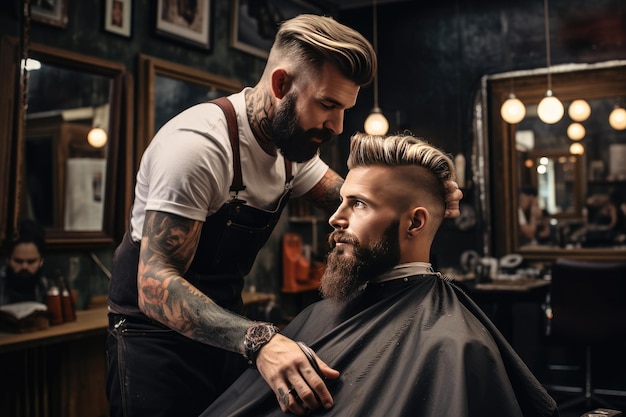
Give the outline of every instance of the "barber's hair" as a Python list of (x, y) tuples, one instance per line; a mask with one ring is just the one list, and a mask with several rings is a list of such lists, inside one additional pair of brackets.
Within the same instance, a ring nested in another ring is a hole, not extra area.
[(377, 60), (375, 52), (369, 41), (357, 31), (338, 22), (330, 17), (307, 14), (302, 14), (283, 22), (279, 28), (267, 63), (278, 62), (283, 56), (295, 61), (302, 70), (311, 69), (316, 72), (320, 71), (324, 63), (328, 62), (339, 70), (341, 74), (359, 86), (364, 86), (372, 83), (377, 67)]
[(33, 243), (37, 248), (41, 257), (44, 257), (46, 248), (45, 241), (45, 230), (40, 224), (33, 220), (26, 219), (21, 221), (17, 232), (13, 238), (9, 239), (7, 247), (9, 256), (11, 256), (15, 247), (20, 244), (27, 243)]
[(424, 168), (426, 172), (430, 172), (433, 175), (420, 175), (418, 186), (428, 191), (439, 200), (445, 207), (446, 190), (444, 184), (447, 180), (456, 180), (455, 166), (451, 158), (441, 150), (422, 139), (408, 134), (401, 134), (389, 136), (380, 136), (357, 133), (351, 137), (350, 152), (347, 163), (349, 169), (362, 166), (416, 166)]

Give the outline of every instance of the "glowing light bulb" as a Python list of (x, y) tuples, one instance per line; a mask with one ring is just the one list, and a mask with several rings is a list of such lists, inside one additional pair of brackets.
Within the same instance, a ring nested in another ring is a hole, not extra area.
[(507, 100), (505, 100), (501, 107), (500, 112), (502, 119), (506, 122), (510, 124), (515, 124), (520, 122), (525, 117), (526, 113), (526, 109), (523, 103), (512, 93)]
[(609, 123), (611, 127), (617, 130), (622, 130), (626, 129), (626, 109), (616, 106), (612, 111), (609, 116)]
[(567, 129), (567, 133), (568, 137), (572, 140), (579, 140), (583, 139), (586, 133), (586, 131), (583, 125), (579, 123), (573, 123), (569, 125)]
[(385, 135), (389, 128), (389, 124), (387, 120), (380, 110), (380, 109), (375, 108), (368, 116), (365, 121), (364, 126), (365, 132), (371, 135)]
[(569, 152), (574, 155), (580, 155), (584, 154), (584, 148), (582, 144), (578, 142), (576, 142), (569, 146)]
[(91, 146), (96, 148), (100, 148), (106, 145), (107, 141), (107, 134), (105, 130), (101, 128), (94, 128), (89, 131), (87, 138), (88, 142)]
[(587, 101), (580, 99), (572, 101), (568, 109), (568, 114), (573, 121), (580, 122), (587, 120), (591, 114), (591, 110), (590, 106)]
[(537, 113), (539, 118), (545, 123), (549, 124), (553, 124), (559, 121), (563, 117), (564, 113), (564, 106), (558, 98), (554, 96), (551, 90), (547, 90), (546, 95), (540, 102), (537, 108)]

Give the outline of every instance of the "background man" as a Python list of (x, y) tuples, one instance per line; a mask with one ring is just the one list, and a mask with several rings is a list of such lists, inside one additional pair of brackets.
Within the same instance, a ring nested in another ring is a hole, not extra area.
[(18, 237), (8, 241), (8, 254), (6, 264), (0, 272), (0, 305), (26, 301), (35, 301), (46, 304), (47, 281), (42, 272), (45, 250), (45, 233), (43, 228), (37, 223), (31, 220), (23, 220), (20, 225)]

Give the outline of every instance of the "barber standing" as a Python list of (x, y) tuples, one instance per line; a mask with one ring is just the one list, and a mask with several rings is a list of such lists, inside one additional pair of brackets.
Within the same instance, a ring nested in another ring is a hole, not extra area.
[[(273, 324), (252, 322), (240, 315), (243, 283), (260, 248), (265, 244), (289, 198), (305, 196), (330, 212), (339, 204), (339, 189), (343, 180), (318, 157), (319, 146), (342, 133), (345, 110), (354, 106), (360, 87), (371, 83), (377, 66), (374, 49), (362, 35), (328, 17), (302, 15), (284, 22), (280, 27), (259, 84), (214, 103), (201, 103), (180, 113), (162, 127), (146, 149), (139, 168), (129, 230), (115, 253), (109, 292), (110, 325), (107, 349), (109, 370), (107, 388), (111, 416), (197, 416), (234, 380), (247, 364), (255, 366), (276, 395), (283, 411), (301, 412), (302, 408), (294, 402), (297, 397), (305, 409), (332, 408), (333, 401), (324, 383), (297, 344), (279, 333)], [(461, 193), (453, 182), (449, 184), (449, 218), (457, 215)], [(322, 374), (330, 380), (340, 375), (317, 358)], [(295, 396), (283, 392), (287, 385)]]

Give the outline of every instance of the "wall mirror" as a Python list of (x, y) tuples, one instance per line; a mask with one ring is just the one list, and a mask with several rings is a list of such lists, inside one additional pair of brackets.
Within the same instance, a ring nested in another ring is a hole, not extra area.
[[(609, 116), (615, 107), (626, 108), (626, 60), (589, 64), (570, 64), (551, 67), (552, 91), (564, 104), (564, 117), (554, 124), (543, 123), (537, 116), (537, 107), (547, 90), (547, 69), (527, 70), (487, 76), (483, 77), (481, 92), (476, 111), (477, 149), (483, 167), (475, 174), (482, 178), (477, 182), (486, 198), (482, 200), (482, 210), (488, 223), (485, 229), (485, 251), (495, 256), (502, 256), (509, 253), (519, 253), (529, 260), (549, 261), (559, 257), (575, 257), (581, 259), (623, 259), (626, 255), (626, 242), (622, 239), (626, 233), (625, 219), (626, 213), (626, 129), (616, 129), (609, 124)], [(537, 200), (548, 232), (545, 238), (528, 243), (521, 243), (519, 228), (519, 192), (524, 185), (537, 189)], [(525, 104), (526, 116), (517, 124), (507, 124), (500, 115), (500, 107), (512, 92)], [(602, 210), (607, 210), (606, 200), (614, 206), (617, 224), (610, 233), (591, 232), (603, 228), (594, 223)], [(589, 106), (590, 116), (579, 122), (578, 131), (569, 130), (579, 117), (570, 113), (573, 101), (584, 99)]]
[(137, 138), (137, 166), (144, 150), (157, 130), (172, 117), (181, 111), (193, 105), (239, 91), (243, 87), (239, 81), (213, 74), (190, 67), (150, 56), (141, 54), (138, 63), (139, 73), (138, 77), (139, 91)]
[[(32, 44), (29, 51), (26, 104), (16, 123), (16, 134), (13, 135), (18, 162), (15, 176), (16, 182), (14, 211), (19, 218), (33, 218), (46, 227), (47, 245), (54, 247), (71, 247), (100, 246), (113, 244), (123, 232), (123, 221), (129, 205), (129, 169), (132, 163), (131, 146), (128, 133), (131, 123), (129, 78), (124, 65), (38, 44)], [(13, 85), (19, 85), (19, 81), (12, 77)]]

